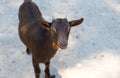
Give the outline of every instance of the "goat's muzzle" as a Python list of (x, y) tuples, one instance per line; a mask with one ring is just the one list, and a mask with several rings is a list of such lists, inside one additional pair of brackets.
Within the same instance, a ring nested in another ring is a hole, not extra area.
[(66, 49), (68, 44), (66, 41), (61, 41), (63, 42), (58, 43), (59, 47), (62, 49)]

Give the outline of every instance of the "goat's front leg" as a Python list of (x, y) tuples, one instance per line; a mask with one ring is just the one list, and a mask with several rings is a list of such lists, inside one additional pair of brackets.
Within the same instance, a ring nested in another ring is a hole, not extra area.
[(39, 63), (35, 62), (37, 61), (32, 58), (33, 65), (35, 74), (35, 78), (39, 78), (40, 77), (40, 73), (41, 71), (40, 70)]
[(45, 64), (46, 67), (45, 72), (45, 78), (55, 78), (55, 75), (51, 76), (50, 73), (50, 61), (46, 63)]

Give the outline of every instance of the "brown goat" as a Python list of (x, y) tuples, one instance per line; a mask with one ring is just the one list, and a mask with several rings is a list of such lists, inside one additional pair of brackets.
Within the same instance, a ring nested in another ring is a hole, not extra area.
[(55, 76), (51, 76), (49, 70), (50, 60), (55, 54), (58, 49), (59, 48), (63, 49), (67, 48), (68, 42), (68, 38), (71, 27), (81, 24), (83, 22), (83, 18), (76, 20), (75, 20), (68, 22), (69, 21), (65, 18), (61, 18), (53, 19), (51, 23), (46, 21), (42, 16), (41, 11), (40, 13), (39, 9), (35, 3), (30, 0), (24, 0), (24, 3), (20, 6), (19, 11), (19, 34), (20, 38), (27, 48), (27, 53), (32, 53), (32, 60), (35, 74), (35, 78), (39, 78), (40, 76), (40, 72), (39, 63), (44, 63), (46, 67), (45, 70), (45, 78), (55, 78)]

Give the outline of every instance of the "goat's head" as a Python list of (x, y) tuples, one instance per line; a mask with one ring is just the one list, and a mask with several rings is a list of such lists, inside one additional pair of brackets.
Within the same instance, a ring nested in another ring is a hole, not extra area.
[(50, 23), (46, 21), (41, 21), (41, 25), (48, 27), (51, 32), (51, 33), (53, 37), (53, 39), (60, 48), (63, 49), (67, 48), (68, 42), (68, 38), (70, 31), (71, 27), (73, 27), (78, 25), (82, 23), (84, 19), (82, 18), (81, 18), (77, 20), (69, 21), (65, 18), (56, 18), (58, 19), (53, 19), (51, 23)]

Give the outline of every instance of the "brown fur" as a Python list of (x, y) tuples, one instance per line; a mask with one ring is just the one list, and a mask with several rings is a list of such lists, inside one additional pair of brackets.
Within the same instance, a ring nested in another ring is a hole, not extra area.
[(45, 74), (45, 78), (53, 78), (56, 76), (50, 76), (49, 66), (50, 64), (50, 60), (56, 53), (56, 52), (60, 46), (61, 49), (65, 49), (67, 47), (68, 41), (67, 43), (70, 30), (71, 27), (79, 24), (82, 23), (83, 19), (83, 18), (74, 21), (68, 22), (67, 19), (54, 19), (51, 24), (45, 20), (44, 19), (36, 4), (30, 0), (25, 0), (23, 4), (20, 6), (19, 11), (19, 34), (20, 38), (27, 48), (26, 50), (28, 54), (31, 53), (32, 53), (32, 59), (35, 75), (36, 78), (39, 78), (40, 76), (40, 72), (39, 63), (44, 63), (46, 65)]

